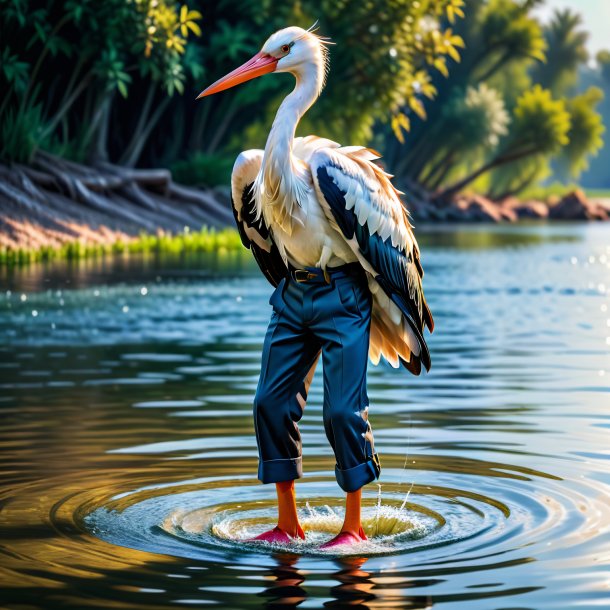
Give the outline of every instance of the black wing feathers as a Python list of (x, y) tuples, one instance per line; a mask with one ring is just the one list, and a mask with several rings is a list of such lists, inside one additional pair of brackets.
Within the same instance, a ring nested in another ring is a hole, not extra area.
[[(349, 240), (355, 237), (362, 255), (377, 272), (376, 280), (387, 295), (400, 309), (416, 337), (421, 347), (420, 357), (412, 357), (410, 363), (402, 362), (404, 366), (416, 374), (421, 370), (420, 361), (428, 369), (432, 366), (429, 351), (422, 333), (424, 322), (432, 329), (432, 316), (419, 290), (410, 290), (409, 283), (409, 265), (414, 264), (417, 270), (422, 272), (418, 256), (413, 261), (411, 253), (392, 245), (390, 237), (384, 240), (376, 233), (370, 234), (367, 223), (360, 224), (353, 209), (347, 210), (346, 205), (345, 194), (337, 185), (324, 166), (317, 168), (317, 176), (319, 187), (328, 203), (334, 218), (345, 237)], [(420, 316), (418, 305), (418, 299), (422, 300), (422, 315)], [(411, 281), (419, 281), (419, 278), (411, 278)]]
[(288, 271), (286, 266), (275, 244), (272, 244), (270, 252), (268, 252), (249, 239), (245, 231), (243, 223), (257, 231), (265, 240), (269, 240), (269, 230), (262, 218), (256, 222), (256, 215), (255, 204), (253, 194), (253, 182), (244, 188), (242, 195), (241, 221), (239, 218), (238, 213), (232, 200), (232, 207), (237, 226), (243, 245), (251, 250), (254, 257), (261, 270), (269, 282), (275, 287), (286, 275)]

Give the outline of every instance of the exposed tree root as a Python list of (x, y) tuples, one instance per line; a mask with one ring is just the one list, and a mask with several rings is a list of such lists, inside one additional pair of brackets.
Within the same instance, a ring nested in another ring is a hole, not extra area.
[(120, 240), (127, 240), (144, 232), (180, 233), (186, 227), (200, 229), (202, 225), (220, 229), (234, 223), (230, 206), (212, 193), (174, 184), (169, 171), (164, 169), (137, 170), (104, 163), (94, 167), (85, 166), (40, 151), (29, 166), (16, 164), (10, 167), (0, 164), (0, 247), (19, 248), (32, 248), (57, 245), (76, 240), (105, 244)]

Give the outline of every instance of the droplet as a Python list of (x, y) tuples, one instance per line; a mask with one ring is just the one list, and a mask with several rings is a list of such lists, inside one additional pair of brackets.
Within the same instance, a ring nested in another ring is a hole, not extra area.
[(20, 299), (23, 302), (27, 301), (27, 295), (25, 294), (21, 294)]
[(38, 315), (38, 311), (36, 310), (32, 310), (32, 315), (33, 317), (37, 317)]
[(125, 305), (122, 308), (122, 312), (124, 313), (128, 313), (129, 311), (129, 306)]
[(146, 296), (148, 294), (148, 290), (147, 287), (143, 286), (140, 290), (140, 294), (143, 296)]

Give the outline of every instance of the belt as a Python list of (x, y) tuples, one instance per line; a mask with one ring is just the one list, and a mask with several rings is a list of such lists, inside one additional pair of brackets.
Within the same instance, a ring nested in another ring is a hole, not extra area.
[(331, 279), (350, 276), (363, 275), (363, 269), (359, 262), (354, 262), (335, 267), (328, 267), (324, 270), (318, 267), (314, 267), (296, 268), (289, 263), (288, 266), (289, 275), (298, 283), (325, 283), (329, 284)]

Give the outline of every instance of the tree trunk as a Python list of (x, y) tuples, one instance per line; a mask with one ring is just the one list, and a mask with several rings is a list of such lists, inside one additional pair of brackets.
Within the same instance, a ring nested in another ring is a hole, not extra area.
[(125, 160), (123, 164), (127, 167), (134, 167), (139, 159), (143, 149), (152, 131), (160, 119), (163, 113), (168, 106), (171, 99), (170, 97), (165, 97), (158, 105), (140, 134), (137, 138), (132, 138), (133, 146), (130, 153)]
[(442, 191), (436, 197), (436, 199), (450, 199), (460, 191), (474, 181), (479, 177), (492, 169), (531, 155), (538, 151), (534, 148), (524, 150), (505, 153), (496, 157), (473, 172)]
[[(140, 141), (149, 116), (153, 100), (155, 95), (156, 85), (154, 81), (151, 81), (139, 114), (139, 118), (135, 128), (132, 134), (129, 142), (119, 160), (119, 164), (133, 167), (138, 159), (133, 160), (134, 155)], [(141, 153), (141, 145), (140, 150)]]

